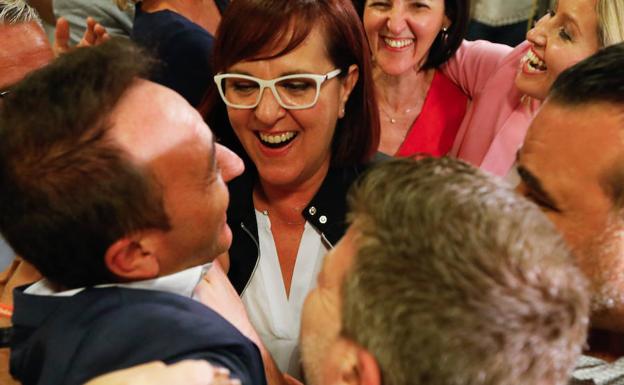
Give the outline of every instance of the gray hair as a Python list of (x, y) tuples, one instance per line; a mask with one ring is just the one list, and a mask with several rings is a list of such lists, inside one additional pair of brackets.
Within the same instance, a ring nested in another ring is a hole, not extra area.
[(36, 10), (23, 0), (0, 0), (0, 25), (9, 25), (26, 23), (35, 22), (41, 25), (41, 20)]
[(589, 301), (586, 282), (554, 227), (535, 205), (522, 198), (499, 181), (458, 160), (425, 158), (419, 161), (404, 159), (389, 161), (374, 169), (349, 195), (353, 225), (359, 234), (353, 267), (343, 286), (342, 334), (358, 343), (374, 355), (381, 369), (384, 385), (426, 384), (433, 385), (482, 385), (565, 384), (585, 339), (588, 322)]

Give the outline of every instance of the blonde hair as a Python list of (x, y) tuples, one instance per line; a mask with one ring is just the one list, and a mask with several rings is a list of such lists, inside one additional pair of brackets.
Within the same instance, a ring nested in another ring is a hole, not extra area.
[(624, 41), (624, 0), (598, 0), (596, 8), (596, 12), (598, 17), (599, 28), (598, 32), (599, 34), (600, 44), (604, 47), (622, 42)]

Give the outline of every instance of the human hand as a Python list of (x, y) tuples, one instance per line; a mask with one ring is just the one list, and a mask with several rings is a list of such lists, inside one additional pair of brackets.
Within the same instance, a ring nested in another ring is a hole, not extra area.
[[(82, 38), (76, 47), (85, 47), (98, 45), (110, 39), (110, 37), (106, 29), (101, 25), (95, 21), (92, 17), (87, 17), (87, 27)], [(55, 38), (53, 49), (56, 56), (67, 52), (74, 48), (69, 46), (70, 32), (70, 28), (69, 23), (64, 17), (58, 18), (56, 23)]]
[(106, 41), (110, 39), (110, 37), (105, 27), (98, 23), (91, 17), (87, 17), (87, 27), (84, 33), (82, 38), (78, 44), (77, 47), (95, 46), (101, 44)]
[(230, 378), (228, 369), (214, 367), (206, 361), (202, 360), (185, 360), (168, 366), (162, 362), (157, 361), (113, 372), (97, 377), (84, 385), (168, 385), (172, 384), (195, 385), (240, 385), (240, 380)]

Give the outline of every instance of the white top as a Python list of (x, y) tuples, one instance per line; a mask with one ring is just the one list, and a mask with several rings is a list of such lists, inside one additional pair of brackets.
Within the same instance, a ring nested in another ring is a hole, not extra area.
[(306, 222), (298, 251), (291, 284), (290, 296), (287, 297), (275, 244), (271, 231), (271, 224), (268, 216), (256, 210), (256, 218), (258, 226), (259, 246), (260, 253), (258, 263), (242, 296), (242, 300), (247, 310), (251, 322), (282, 372), (286, 372), (296, 378), (301, 379), (299, 347), (299, 335), (301, 315), (304, 300), (309, 292), (316, 284), (316, 278), (321, 268), (323, 259), (327, 249), (322, 242), (320, 234), (313, 226)]
[[(205, 265), (197, 266), (172, 274), (148, 280), (137, 281), (124, 283), (114, 283), (98, 285), (93, 287), (99, 288), (112, 287), (119, 287), (135, 289), (141, 289), (162, 291), (176, 294), (191, 298), (193, 297), (193, 293), (195, 288), (202, 278), (205, 273), (213, 263), (210, 263)], [(63, 291), (56, 291), (49, 281), (44, 278), (28, 287), (23, 293), (34, 295), (63, 296), (72, 296), (84, 290), (86, 288), (80, 288)]]

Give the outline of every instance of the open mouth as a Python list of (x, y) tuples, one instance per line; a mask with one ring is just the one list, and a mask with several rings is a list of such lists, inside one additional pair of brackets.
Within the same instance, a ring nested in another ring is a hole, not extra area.
[(275, 149), (284, 147), (290, 143), (297, 136), (297, 132), (286, 132), (282, 133), (272, 134), (257, 132), (257, 135), (262, 144), (270, 148), (275, 148)]
[(401, 39), (384, 37), (383, 40), (384, 42), (388, 47), (398, 49), (406, 47), (414, 44), (414, 39), (409, 38), (405, 39)]
[(523, 60), (526, 64), (529, 71), (534, 72), (542, 72), (547, 70), (546, 63), (537, 56), (533, 51), (534, 50), (529, 50), (524, 57)]

